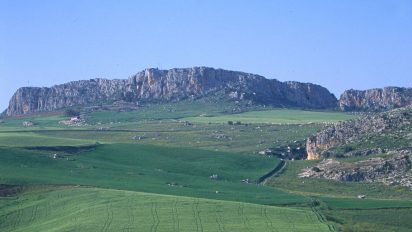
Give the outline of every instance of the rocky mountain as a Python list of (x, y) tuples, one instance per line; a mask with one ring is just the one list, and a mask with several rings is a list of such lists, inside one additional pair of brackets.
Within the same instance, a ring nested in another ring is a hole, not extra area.
[(306, 144), (307, 158), (311, 160), (323, 158), (331, 156), (347, 156), (377, 153), (383, 153), (387, 149), (400, 148), (403, 146), (412, 146), (412, 106), (411, 106), (378, 113), (370, 113), (355, 119), (332, 124), (326, 127), (315, 135), (308, 138)]
[(76, 81), (50, 87), (24, 87), (17, 90), (11, 99), (5, 114), (9, 116), (20, 115), (45, 111), (51, 111), (72, 106), (81, 106), (120, 101), (132, 102), (145, 101), (162, 101), (179, 100), (187, 98), (198, 98), (212, 93), (223, 92), (226, 97), (238, 101), (249, 100), (259, 104), (265, 104), (280, 107), (325, 108), (335, 108), (338, 100), (325, 88), (315, 84), (294, 82), (283, 82), (273, 79), (267, 79), (261, 76), (253, 74), (205, 67), (194, 67), (192, 68), (178, 68), (167, 70), (161, 70), (152, 68), (141, 71), (127, 79), (119, 80), (96, 79)]
[(341, 96), (339, 102), (339, 106), (341, 110), (346, 111), (379, 111), (397, 108), (412, 105), (412, 88), (386, 87), (382, 89), (371, 89), (363, 91), (350, 89), (344, 92)]

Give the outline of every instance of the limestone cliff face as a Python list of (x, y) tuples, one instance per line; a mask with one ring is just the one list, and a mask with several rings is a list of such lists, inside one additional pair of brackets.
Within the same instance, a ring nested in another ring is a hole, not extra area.
[(48, 111), (76, 105), (85, 105), (101, 101), (105, 101), (118, 98), (121, 98), (126, 89), (126, 81), (121, 80), (92, 79), (94, 80), (82, 81), (76, 81), (61, 85), (57, 85), (50, 88), (42, 87), (43, 88), (33, 87), (24, 87), (17, 90), (11, 99), (6, 114), (7, 116), (27, 114), (42, 111)]
[(363, 91), (351, 89), (344, 92), (341, 96), (339, 102), (340, 109), (344, 111), (378, 111), (385, 110), (407, 106), (412, 104), (412, 88), (386, 87), (382, 89), (372, 89)]
[(247, 73), (202, 67), (164, 70), (154, 69), (146, 69), (124, 80), (118, 80), (96, 79), (70, 82), (65, 84), (53, 86), (49, 88), (25, 87), (18, 89), (11, 99), (6, 114), (7, 116), (20, 115), (45, 111), (50, 111), (72, 106), (90, 105), (111, 102), (119, 100), (133, 102), (141, 100), (158, 101), (178, 100), (190, 97), (201, 97), (210, 93), (223, 90), (229, 98), (252, 100), (257, 103), (283, 107), (326, 108), (334, 108), (338, 100), (325, 88), (314, 84), (293, 82), (282, 82), (272, 79), (267, 79), (261, 76)]

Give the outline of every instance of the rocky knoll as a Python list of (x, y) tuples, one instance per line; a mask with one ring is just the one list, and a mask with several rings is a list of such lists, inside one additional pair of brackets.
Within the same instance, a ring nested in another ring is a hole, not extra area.
[(398, 151), (390, 152), (394, 155), (388, 155), (388, 157), (377, 157), (355, 162), (341, 162), (331, 159), (327, 159), (321, 162), (317, 165), (311, 168), (304, 169), (298, 176), (302, 178), (305, 177), (322, 178), (340, 181), (365, 182), (381, 182), (387, 184), (404, 186), (412, 189), (412, 153), (408, 149), (403, 151)]
[(226, 97), (236, 100), (252, 100), (253, 102), (281, 107), (326, 108), (336, 108), (337, 100), (333, 94), (323, 87), (309, 83), (289, 82), (283, 82), (273, 79), (267, 79), (261, 76), (247, 73), (202, 67), (164, 70), (154, 69), (146, 69), (124, 80), (118, 80), (96, 79), (70, 82), (65, 84), (53, 86), (49, 88), (25, 87), (18, 89), (11, 99), (5, 115), (10, 116), (46, 111), (50, 111), (72, 106), (80, 106), (114, 102), (119, 100), (128, 102), (147, 101), (161, 101), (178, 100), (191, 97), (201, 97), (211, 93), (219, 91), (224, 93)]
[[(365, 115), (356, 119), (341, 122), (329, 125), (321, 131), (307, 139), (306, 143), (307, 159), (312, 160), (328, 156), (329, 150), (347, 144), (354, 143), (368, 137), (375, 135), (391, 135), (395, 132), (404, 132), (405, 135), (397, 136), (405, 139), (406, 137), (407, 130), (403, 130), (403, 127), (411, 125), (412, 123), (412, 107), (406, 107), (379, 113)], [(375, 147), (377, 153), (383, 152), (382, 150)], [(348, 150), (342, 152), (353, 152)], [(379, 144), (374, 145), (379, 147)]]
[(379, 111), (397, 108), (412, 105), (412, 88), (386, 87), (382, 89), (371, 89), (363, 91), (350, 89), (344, 92), (341, 96), (339, 102), (339, 106), (341, 110), (346, 111)]

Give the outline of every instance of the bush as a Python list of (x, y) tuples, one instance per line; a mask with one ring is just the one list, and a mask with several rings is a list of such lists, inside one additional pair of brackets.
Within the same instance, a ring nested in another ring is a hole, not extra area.
[(233, 121), (228, 121), (228, 125), (233, 125)]
[(68, 108), (70, 109), (67, 109), (64, 111), (64, 115), (68, 117), (73, 117), (78, 116), (80, 115), (80, 111), (78, 109)]
[(316, 172), (320, 172), (321, 170), (317, 167), (312, 167), (312, 170)]
[(349, 146), (345, 146), (343, 149), (345, 153), (347, 153), (352, 151), (355, 149), (353, 147), (348, 145)]

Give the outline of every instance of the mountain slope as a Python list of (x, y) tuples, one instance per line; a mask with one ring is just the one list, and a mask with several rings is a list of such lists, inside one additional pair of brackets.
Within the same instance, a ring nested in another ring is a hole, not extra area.
[(11, 99), (5, 115), (10, 116), (46, 111), (50, 111), (67, 107), (81, 105), (93, 105), (103, 103), (111, 103), (117, 101), (135, 102), (139, 101), (163, 101), (178, 100), (193, 97), (201, 97), (211, 93), (224, 93), (225, 97), (237, 100), (252, 100), (253, 102), (281, 107), (326, 108), (335, 108), (338, 100), (325, 88), (315, 84), (294, 82), (283, 82), (273, 79), (267, 79), (259, 75), (204, 67), (194, 67), (190, 68), (164, 70), (154, 69), (147, 69), (123, 80), (94, 79), (70, 82), (65, 84), (53, 86), (49, 88), (25, 87), (18, 89)]

